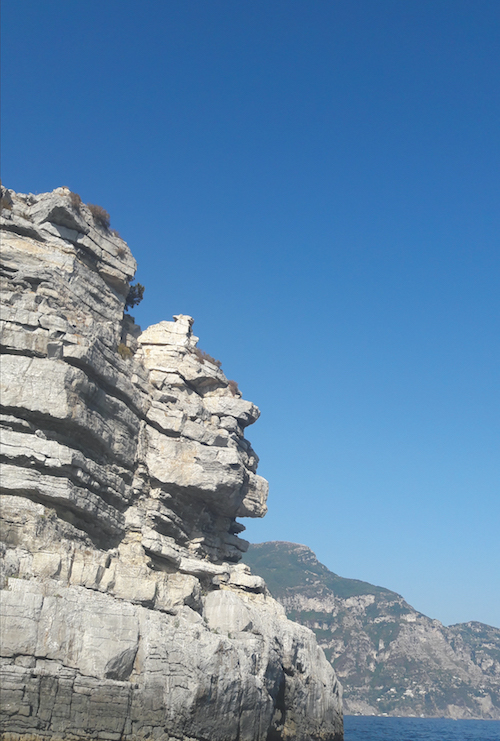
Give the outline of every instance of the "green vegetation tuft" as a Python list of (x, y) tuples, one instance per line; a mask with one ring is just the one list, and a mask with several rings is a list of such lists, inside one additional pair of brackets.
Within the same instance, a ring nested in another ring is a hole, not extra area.
[(143, 299), (145, 289), (143, 285), (139, 283), (137, 283), (130, 286), (125, 305), (125, 309), (133, 308), (139, 304)]
[(122, 358), (122, 359), (126, 360), (131, 358), (133, 354), (131, 350), (128, 346), (123, 343), (120, 343), (117, 348), (118, 355), (119, 354)]

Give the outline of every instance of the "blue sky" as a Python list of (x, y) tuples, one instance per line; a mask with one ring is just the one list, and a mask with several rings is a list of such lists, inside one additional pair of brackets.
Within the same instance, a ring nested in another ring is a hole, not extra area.
[(43, 192), (66, 184), (87, 202), (102, 204), (139, 261), (138, 279), (147, 287), (143, 303), (133, 312), (143, 327), (182, 312), (194, 316), (200, 347), (221, 360), (227, 376), (237, 380), (244, 395), (259, 405), (263, 416), (247, 434), (261, 458), (260, 472), (270, 481), (269, 513), (263, 521), (245, 521), (250, 541), (287, 540), (308, 544), (332, 571), (395, 589), (419, 610), (448, 624), (474, 619), (500, 626), (499, 340), (498, 333), (500, 118), (500, 3), (496, 0), (251, 0), (154, 0), (141, 4), (127, 0), (3, 0), (2, 177), (5, 185), (21, 192)]

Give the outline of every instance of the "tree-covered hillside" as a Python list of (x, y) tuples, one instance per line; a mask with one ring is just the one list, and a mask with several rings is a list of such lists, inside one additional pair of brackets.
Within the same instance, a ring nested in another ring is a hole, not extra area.
[(270, 542), (250, 546), (244, 560), (254, 572), (264, 578), (271, 592), (284, 606), (288, 617), (312, 629), (344, 686), (344, 705), (346, 713), (439, 716), (462, 718), (470, 717), (500, 719), (500, 629), (475, 622), (446, 627), (418, 612), (397, 593), (362, 581), (342, 578), (320, 563), (312, 551), (305, 546), (286, 542)]

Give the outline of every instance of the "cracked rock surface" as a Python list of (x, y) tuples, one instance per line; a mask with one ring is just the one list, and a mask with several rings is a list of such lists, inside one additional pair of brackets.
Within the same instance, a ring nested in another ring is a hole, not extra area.
[(1, 690), (0, 721), (5, 740), (72, 739), (219, 741), (340, 741), (342, 734), (340, 687), (312, 632), (287, 620), (283, 608), (271, 598), (263, 580), (238, 561), (249, 544), (238, 536), (244, 529), (237, 517), (261, 517), (266, 513), (267, 482), (256, 473), (258, 460), (243, 431), (259, 417), (258, 408), (244, 400), (213, 359), (198, 350), (191, 317), (180, 315), (142, 331), (123, 310), (136, 266), (128, 246), (65, 187), (51, 193), (25, 196), (2, 188), (1, 427)]

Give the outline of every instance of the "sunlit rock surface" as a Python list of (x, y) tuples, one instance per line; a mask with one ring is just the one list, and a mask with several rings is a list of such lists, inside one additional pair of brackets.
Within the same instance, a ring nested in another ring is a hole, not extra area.
[(267, 482), (256, 474), (258, 460), (243, 431), (259, 417), (257, 407), (244, 400), (213, 359), (198, 350), (190, 317), (180, 315), (141, 331), (123, 311), (136, 266), (127, 244), (66, 188), (35, 196), (2, 190), (1, 546), (1, 727), (6, 739), (142, 739), (196, 741), (337, 741), (343, 737), (339, 683), (310, 631), (287, 620), (282, 607), (270, 597), (263, 580), (238, 561), (249, 544), (237, 535), (244, 529), (236, 517), (261, 517), (266, 513)]

